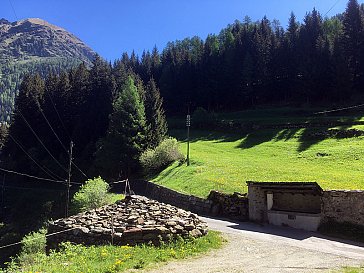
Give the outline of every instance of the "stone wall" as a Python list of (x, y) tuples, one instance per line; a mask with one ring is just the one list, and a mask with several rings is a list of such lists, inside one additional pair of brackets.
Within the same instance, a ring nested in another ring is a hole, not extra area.
[(322, 198), (322, 209), (323, 223), (327, 222), (332, 221), (340, 223), (347, 223), (364, 226), (364, 191), (344, 191), (333, 190), (329, 191), (324, 191)]
[(181, 193), (175, 191), (148, 181), (139, 180), (131, 181), (131, 189), (137, 194), (162, 202), (202, 215), (213, 216), (219, 216), (242, 221), (245, 221), (249, 219), (248, 212), (248, 200), (246, 196), (238, 193), (230, 194), (224, 194), (216, 191), (212, 191), (207, 199)]
[(208, 200), (212, 201), (212, 205), (210, 213), (213, 215), (226, 217), (232, 219), (243, 221), (249, 221), (248, 199), (245, 194), (236, 193), (232, 194), (227, 194), (221, 193), (217, 191), (211, 191), (208, 197)]
[(250, 184), (248, 188), (249, 210), (249, 218), (251, 221), (260, 222), (266, 222), (268, 221), (267, 214), (267, 204), (266, 195), (264, 191), (258, 186)]

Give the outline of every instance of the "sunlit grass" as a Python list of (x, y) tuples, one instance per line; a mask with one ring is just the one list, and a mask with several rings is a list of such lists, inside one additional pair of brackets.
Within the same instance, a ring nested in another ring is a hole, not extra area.
[[(191, 131), (192, 140), (190, 147), (191, 166), (173, 164), (155, 178), (154, 182), (185, 193), (201, 196), (207, 196), (210, 190), (214, 189), (226, 192), (247, 192), (246, 181), (310, 181), (318, 182), (325, 189), (364, 189), (364, 137), (341, 139), (307, 140), (302, 136), (309, 131), (302, 129), (295, 130), (262, 130), (243, 136), (204, 131)], [(182, 151), (186, 152), (185, 131), (176, 130), (170, 133), (179, 138)]]
[(113, 272), (123, 272), (130, 269), (141, 269), (150, 267), (158, 263), (169, 261), (175, 259), (183, 259), (188, 257), (195, 256), (213, 249), (220, 248), (223, 244), (224, 240), (218, 232), (209, 231), (208, 235), (195, 239), (178, 239), (177, 241), (165, 244), (159, 247), (144, 245), (132, 247), (128, 246), (114, 246), (110, 245), (104, 246), (95, 246), (87, 247), (80, 245), (73, 245), (69, 243), (65, 243), (59, 252), (53, 252), (49, 255), (41, 254), (36, 254), (30, 263), (24, 264), (19, 267), (14, 266), (7, 272), (88, 272), (92, 273)]

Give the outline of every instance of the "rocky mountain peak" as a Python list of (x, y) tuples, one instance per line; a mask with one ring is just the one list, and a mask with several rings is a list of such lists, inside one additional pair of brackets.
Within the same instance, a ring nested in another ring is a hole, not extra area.
[(51, 57), (72, 58), (89, 63), (94, 59), (95, 52), (73, 34), (60, 27), (59, 27), (39, 18), (27, 18), (11, 23), (5, 19), (0, 19), (0, 58), (15, 61), (19, 61), (45, 57), (49, 58)]
[(1, 18), (0, 21), (0, 25), (5, 24), (9, 24), (11, 23), (7, 20), (3, 18)]

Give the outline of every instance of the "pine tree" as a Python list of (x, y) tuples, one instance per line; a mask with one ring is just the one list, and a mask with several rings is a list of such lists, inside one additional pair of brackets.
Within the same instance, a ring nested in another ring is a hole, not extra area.
[(167, 133), (167, 123), (162, 104), (163, 104), (163, 100), (153, 78), (148, 83), (146, 88), (145, 99), (145, 109), (146, 119), (148, 126), (148, 134), (147, 139), (148, 143), (148, 147), (155, 148), (165, 137)]
[(363, 26), (361, 14), (359, 6), (357, 0), (349, 0), (344, 16), (343, 22), (344, 28), (343, 40), (342, 40), (344, 47), (352, 79), (353, 84), (355, 89), (359, 89), (360, 77), (362, 77), (362, 73), (360, 70), (361, 66), (360, 61), (361, 48), (363, 45)]
[(146, 128), (145, 112), (143, 103), (140, 98), (139, 93), (134, 83), (133, 77), (129, 77), (121, 89), (119, 95), (115, 100), (113, 104), (113, 111), (111, 115), (108, 130), (106, 136), (100, 141), (98, 150), (96, 154), (96, 165), (105, 177), (115, 177), (121, 174), (124, 177), (128, 177), (138, 168), (139, 156), (146, 146), (145, 142)]

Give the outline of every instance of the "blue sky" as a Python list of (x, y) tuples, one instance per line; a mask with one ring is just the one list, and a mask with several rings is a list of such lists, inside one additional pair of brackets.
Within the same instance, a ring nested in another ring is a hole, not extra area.
[[(306, 12), (314, 7), (324, 15), (334, 6), (327, 15), (331, 16), (344, 11), (348, 0), (107, 0), (103, 1), (79, 0), (3, 0), (0, 12), (0, 18), (5, 18), (11, 21), (33, 17), (40, 18), (64, 28), (77, 36), (102, 56), (110, 61), (120, 57), (122, 53), (126, 51), (130, 53), (133, 49), (140, 55), (144, 49), (152, 49), (156, 44), (160, 52), (167, 42), (197, 35), (204, 39), (210, 33), (218, 33), (223, 27), (237, 19), (242, 21), (246, 14), (255, 21), (260, 19), (265, 15), (270, 19), (278, 19), (283, 27), (286, 27), (291, 10), (295, 13), (298, 20), (302, 20)], [(12, 10), (11, 3), (16, 13)], [(359, 0), (361, 4), (364, 0)]]

